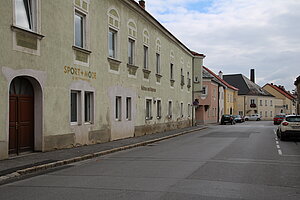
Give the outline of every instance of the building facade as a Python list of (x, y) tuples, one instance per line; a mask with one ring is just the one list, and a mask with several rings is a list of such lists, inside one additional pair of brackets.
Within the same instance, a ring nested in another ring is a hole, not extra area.
[(296, 100), (293, 95), (286, 91), (284, 87), (275, 85), (273, 83), (269, 83), (265, 85), (264, 84), (263, 89), (267, 91), (274, 96), (275, 96), (276, 99), (275, 104), (275, 114), (283, 113), (288, 114), (296, 114)]
[(297, 107), (296, 105), (297, 114), (300, 115), (300, 76), (298, 76), (295, 81), (294, 84), (296, 87), (297, 100), (296, 103)]
[(271, 94), (263, 89), (254, 82), (254, 78), (250, 80), (242, 74), (234, 74), (232, 75), (224, 75), (224, 80), (235, 87), (239, 89), (238, 91), (237, 104), (237, 110), (238, 114), (244, 116), (254, 114), (259, 114), (262, 120), (272, 120), (275, 114), (275, 102), (276, 98)]
[[(201, 54), (195, 55), (146, 11), (144, 6), (132, 0), (103, 0), (99, 1), (85, 0), (72, 0), (68, 1), (54, 0), (12, 0), (0, 2), (1, 20), (0, 29), (1, 33), (0, 88), (2, 114), (0, 118), (0, 159), (6, 158), (11, 154), (19, 154), (25, 151), (46, 151), (83, 145), (105, 142), (118, 139), (143, 135), (178, 128), (190, 126), (193, 119), (192, 101), (193, 97), (193, 69), (201, 68), (204, 56)], [(197, 82), (201, 88), (201, 78)]]

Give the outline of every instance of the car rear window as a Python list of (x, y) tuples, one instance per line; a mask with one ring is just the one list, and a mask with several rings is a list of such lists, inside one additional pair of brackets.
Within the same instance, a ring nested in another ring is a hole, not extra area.
[(286, 121), (291, 122), (300, 122), (300, 116), (290, 116), (292, 117), (288, 117), (287, 116)]

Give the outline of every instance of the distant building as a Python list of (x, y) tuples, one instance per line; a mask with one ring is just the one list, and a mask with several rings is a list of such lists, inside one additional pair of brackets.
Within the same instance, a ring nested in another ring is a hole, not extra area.
[(255, 83), (254, 76), (254, 69), (251, 73), (251, 80), (241, 74), (225, 75), (223, 77), (226, 82), (235, 87), (239, 89), (238, 93), (237, 106), (238, 114), (243, 115), (260, 114), (263, 120), (272, 120), (275, 113), (275, 97)]
[(295, 87), (296, 85), (297, 100), (297, 114), (300, 114), (300, 77), (299, 75), (294, 83)]
[[(219, 122), (220, 116), (220, 114), (223, 114), (224, 102), (224, 88), (226, 87), (219, 79), (215, 77), (209, 69), (205, 67), (203, 67), (202, 76), (202, 92), (196, 95), (195, 96), (197, 102), (199, 102), (199, 106), (196, 107), (195, 114), (196, 123), (199, 124), (215, 123)], [(222, 109), (220, 112), (220, 108)]]
[(295, 114), (296, 112), (296, 98), (289, 92), (285, 90), (284, 86), (279, 85), (279, 86), (276, 85), (272, 83), (270, 85), (269, 83), (263, 86), (263, 89), (267, 91), (274, 96), (275, 96), (275, 114), (281, 113), (290, 114)]

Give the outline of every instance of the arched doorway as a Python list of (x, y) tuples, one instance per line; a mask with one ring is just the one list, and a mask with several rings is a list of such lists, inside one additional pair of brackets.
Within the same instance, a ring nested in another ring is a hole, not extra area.
[(30, 151), (34, 151), (34, 90), (32, 85), (30, 81), (26, 77), (20, 76), (22, 77), (17, 77), (13, 79), (10, 86), (9, 95), (9, 154), (18, 154), (22, 152)]

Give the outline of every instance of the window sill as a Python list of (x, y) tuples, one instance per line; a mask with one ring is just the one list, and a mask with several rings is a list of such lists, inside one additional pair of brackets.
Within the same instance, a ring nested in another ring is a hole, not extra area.
[(123, 63), (122, 62), (114, 58), (110, 57), (107, 58), (107, 59), (110, 63), (119, 65), (119, 64)]
[(159, 119), (163, 118), (160, 116), (155, 117), (158, 119)]
[(147, 120), (152, 120), (153, 118), (154, 117), (147, 118), (149, 117), (144, 118)]
[(11, 27), (12, 31), (19, 32), (27, 33), (35, 37), (40, 40), (46, 36), (40, 34), (36, 32), (30, 31), (32, 30), (25, 29), (21, 27), (13, 25), (11, 25)]
[(83, 53), (88, 54), (88, 55), (92, 53), (91, 51), (77, 46), (72, 46), (73, 50), (79, 51)]

